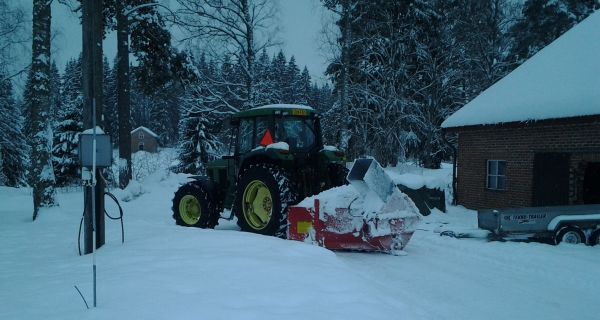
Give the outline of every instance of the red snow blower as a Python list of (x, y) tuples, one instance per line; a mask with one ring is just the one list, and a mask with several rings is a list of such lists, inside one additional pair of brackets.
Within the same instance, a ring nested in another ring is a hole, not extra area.
[(416, 227), (421, 218), (419, 211), (411, 199), (400, 191), (378, 163), (373, 159), (357, 159), (347, 177), (350, 185), (327, 190), (313, 197), (306, 199), (297, 205), (289, 208), (288, 215), (288, 239), (307, 242), (334, 250), (348, 250), (381, 252), (393, 254), (400, 254), (411, 238)]

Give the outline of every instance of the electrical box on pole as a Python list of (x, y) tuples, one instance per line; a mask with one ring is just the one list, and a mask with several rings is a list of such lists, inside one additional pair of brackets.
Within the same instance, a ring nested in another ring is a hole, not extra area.
[(94, 155), (96, 158), (96, 167), (101, 168), (111, 167), (112, 163), (112, 147), (109, 134), (100, 133), (99, 129), (98, 132), (95, 136), (96, 142), (95, 151), (94, 148), (94, 136), (91, 132), (91, 130), (87, 130), (79, 135), (79, 155), (80, 165), (85, 168), (91, 169), (94, 164)]

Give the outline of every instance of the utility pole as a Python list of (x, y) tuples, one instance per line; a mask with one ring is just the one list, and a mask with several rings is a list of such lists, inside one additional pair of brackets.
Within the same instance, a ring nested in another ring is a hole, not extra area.
[[(103, 35), (103, 13), (101, 0), (82, 0), (83, 13), (82, 26), (83, 44), (82, 53), (83, 57), (82, 62), (84, 106), (84, 127), (89, 130), (95, 126), (102, 127), (103, 85), (102, 86), (103, 76), (102, 43)], [(100, 169), (96, 169), (94, 173), (95, 177), (95, 184), (84, 187), (84, 253), (88, 254), (94, 252), (96, 248), (100, 248), (105, 242), (104, 199), (104, 193), (105, 185), (104, 180), (100, 178)]]

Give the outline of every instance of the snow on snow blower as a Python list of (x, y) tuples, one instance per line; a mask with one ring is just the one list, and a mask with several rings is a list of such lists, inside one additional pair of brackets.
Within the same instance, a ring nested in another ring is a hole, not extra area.
[(297, 205), (290, 207), (288, 215), (288, 239), (309, 242), (333, 250), (377, 251), (394, 254), (398, 254), (408, 243), (422, 217), (412, 200), (398, 189), (380, 165), (373, 159), (357, 159), (349, 173), (347, 178), (351, 185), (337, 187), (323, 192), (318, 195), (307, 198)]
[[(413, 202), (397, 188), (376, 161), (369, 159), (357, 160), (350, 174), (344, 165), (346, 161), (345, 154), (336, 148), (323, 145), (319, 113), (309, 106), (279, 104), (259, 107), (239, 112), (233, 115), (228, 123), (235, 134), (230, 146), (231, 154), (208, 163), (206, 167), (207, 176), (194, 176), (176, 191), (173, 201), (173, 217), (177, 225), (191, 227), (214, 228), (220, 219), (233, 219), (234, 214), (242, 231), (298, 240), (313, 240), (317, 244), (333, 249), (371, 250), (390, 252), (402, 249), (408, 241), (420, 216)], [(231, 214), (228, 218), (220, 215), (226, 210), (230, 210)], [(292, 206), (309, 196), (300, 205)], [(353, 186), (347, 186), (346, 176)]]

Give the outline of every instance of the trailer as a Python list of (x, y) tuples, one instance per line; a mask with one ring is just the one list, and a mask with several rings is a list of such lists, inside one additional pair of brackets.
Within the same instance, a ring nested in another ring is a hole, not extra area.
[(478, 210), (478, 227), (491, 232), (490, 236), (497, 239), (514, 238), (525, 238), (550, 242), (556, 244), (562, 242), (574, 244), (583, 243), (594, 245), (600, 243), (600, 205), (580, 205), (558, 206), (514, 208), (482, 210)]

